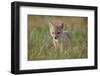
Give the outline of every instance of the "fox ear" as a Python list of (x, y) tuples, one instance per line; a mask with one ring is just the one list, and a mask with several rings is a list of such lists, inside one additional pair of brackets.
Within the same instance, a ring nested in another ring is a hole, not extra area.
[(61, 25), (61, 28), (63, 28), (64, 24), (63, 22)]
[(49, 27), (53, 26), (52, 25), (52, 23), (49, 23)]

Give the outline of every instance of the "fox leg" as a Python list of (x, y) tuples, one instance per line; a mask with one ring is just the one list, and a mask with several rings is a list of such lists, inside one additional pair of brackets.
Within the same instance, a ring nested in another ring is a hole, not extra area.
[(56, 50), (57, 49), (57, 45), (55, 41), (53, 39), (53, 43)]

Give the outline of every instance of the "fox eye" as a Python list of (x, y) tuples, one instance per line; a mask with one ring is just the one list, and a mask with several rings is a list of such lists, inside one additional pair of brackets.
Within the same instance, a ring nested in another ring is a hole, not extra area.
[(60, 32), (57, 32), (57, 34), (60, 34)]
[(51, 33), (54, 34), (54, 32)]

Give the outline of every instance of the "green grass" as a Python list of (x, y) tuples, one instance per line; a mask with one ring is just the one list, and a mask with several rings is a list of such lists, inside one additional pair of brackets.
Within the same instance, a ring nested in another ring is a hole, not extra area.
[[(79, 28), (81, 27), (76, 26), (71, 32), (72, 41), (71, 44), (72, 44), (70, 49), (69, 47), (67, 50), (63, 50), (61, 53), (59, 50), (55, 50), (54, 48), (52, 39), (49, 32), (49, 28), (47, 24), (45, 24), (40, 27), (36, 28), (35, 27), (33, 31), (28, 32), (28, 60), (47, 60), (62, 59), (75, 59), (86, 58), (88, 57), (87, 44), (87, 25), (85, 28), (81, 29)], [(68, 28), (66, 27), (63, 29), (68, 30)]]

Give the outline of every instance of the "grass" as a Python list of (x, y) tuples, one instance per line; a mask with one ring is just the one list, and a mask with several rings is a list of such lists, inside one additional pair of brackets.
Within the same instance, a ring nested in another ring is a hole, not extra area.
[[(75, 27), (71, 32), (72, 41), (71, 44), (72, 44), (71, 48), (66, 49), (68, 50), (63, 50), (61, 53), (59, 50), (55, 50), (53, 44), (52, 39), (50, 35), (48, 25), (46, 24), (42, 25), (41, 27), (35, 28), (34, 29), (34, 30), (28, 32), (28, 60), (48, 60), (63, 59), (75, 59), (86, 58), (88, 57), (87, 44), (87, 26), (86, 26), (83, 28), (81, 30), (79, 26), (75, 26)], [(67, 27), (65, 25), (64, 29), (69, 31)]]

